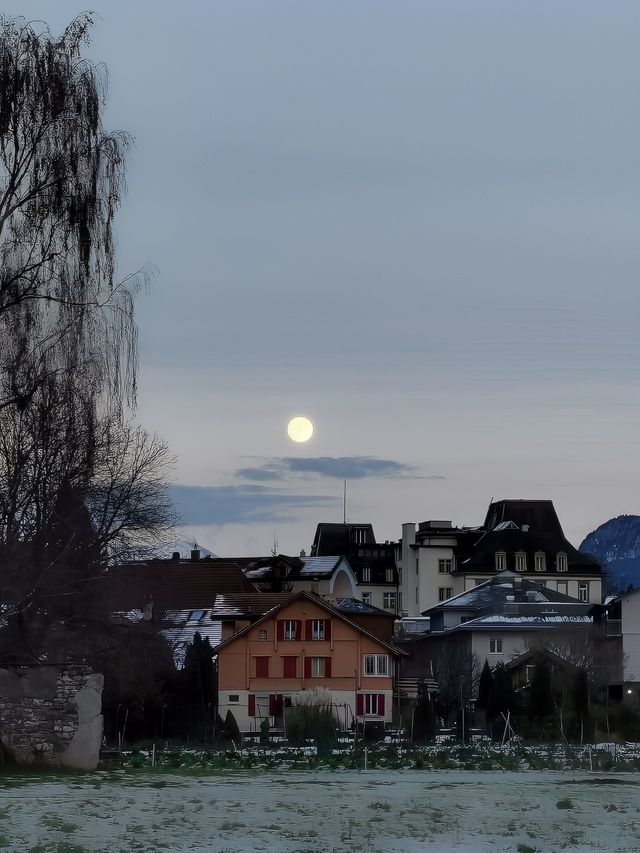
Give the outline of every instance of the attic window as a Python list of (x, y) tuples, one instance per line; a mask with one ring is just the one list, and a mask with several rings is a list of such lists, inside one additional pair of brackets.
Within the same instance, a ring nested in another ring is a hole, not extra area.
[(521, 572), (526, 572), (527, 566), (527, 557), (526, 552), (517, 552), (515, 556), (515, 565), (516, 571)]
[(198, 622), (203, 618), (205, 614), (205, 610), (194, 610), (190, 612), (189, 621), (193, 621)]
[(556, 564), (556, 568), (558, 572), (568, 572), (568, 561), (566, 553), (561, 552), (557, 554)]
[(366, 528), (354, 528), (353, 532), (354, 536), (354, 540), (355, 544), (364, 544), (366, 541)]
[(546, 571), (546, 558), (544, 552), (539, 551), (535, 553), (535, 572), (542, 572)]
[(500, 572), (506, 570), (506, 553), (503, 551), (498, 551), (495, 555), (495, 567), (496, 571)]
[(366, 567), (362, 569), (362, 581), (366, 583), (371, 581), (371, 569)]

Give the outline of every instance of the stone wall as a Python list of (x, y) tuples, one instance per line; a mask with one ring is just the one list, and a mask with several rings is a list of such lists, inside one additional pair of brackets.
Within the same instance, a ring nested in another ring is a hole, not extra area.
[(97, 766), (103, 731), (102, 702), (103, 676), (81, 666), (53, 665), (15, 667), (0, 669), (0, 742), (19, 764), (41, 763), (80, 769), (93, 769)]

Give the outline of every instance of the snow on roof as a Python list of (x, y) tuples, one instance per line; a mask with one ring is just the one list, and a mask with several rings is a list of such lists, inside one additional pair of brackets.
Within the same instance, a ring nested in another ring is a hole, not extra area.
[(193, 642), (195, 634), (199, 633), (203, 639), (208, 638), (212, 649), (222, 641), (222, 621), (211, 617), (211, 610), (186, 610), (166, 611), (165, 616), (165, 622), (173, 622), (173, 624), (163, 628), (161, 632), (173, 649), (174, 659), (177, 667), (181, 668), (184, 664), (187, 646)]
[(554, 624), (591, 624), (592, 618), (586, 615), (563, 615), (551, 613), (526, 616), (516, 615), (490, 614), (462, 623), (459, 627), (466, 629), (477, 626), (479, 627), (497, 625), (504, 626), (508, 625), (521, 626), (540, 626)]
[(340, 556), (322, 556), (320, 557), (314, 556), (301, 557), (303, 565), (300, 571), (300, 575), (319, 574), (332, 575), (337, 566), (344, 558)]

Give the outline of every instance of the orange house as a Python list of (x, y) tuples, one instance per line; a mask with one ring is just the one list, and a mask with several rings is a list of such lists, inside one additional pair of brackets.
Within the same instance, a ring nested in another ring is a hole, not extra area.
[(404, 653), (352, 621), (322, 598), (312, 593), (301, 592), (217, 646), (219, 710), (223, 718), (230, 709), (233, 713), (242, 732), (256, 731), (266, 717), (274, 727), (282, 725), (285, 708), (305, 701), (314, 689), (321, 688), (320, 693), (333, 703), (335, 717), (345, 729), (355, 720), (391, 721), (395, 660)]

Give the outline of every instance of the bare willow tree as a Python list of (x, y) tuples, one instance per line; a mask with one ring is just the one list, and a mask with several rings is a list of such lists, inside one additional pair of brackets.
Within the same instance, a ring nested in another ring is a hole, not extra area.
[(76, 19), (58, 39), (21, 19), (2, 19), (0, 27), (0, 626), (9, 647), (40, 658), (46, 654), (51, 628), (72, 622), (81, 625), (99, 614), (100, 594), (94, 580), (100, 579), (109, 563), (164, 532), (172, 518), (166, 482), (169, 453), (164, 443), (127, 420), (136, 392), (136, 334), (134, 300), (144, 274), (117, 281), (112, 225), (124, 190), (124, 155), (130, 141), (125, 133), (106, 134), (99, 117), (106, 92), (104, 70), (81, 55), (92, 22), (89, 14)]
[(136, 329), (133, 320), (133, 297), (144, 276), (138, 275), (117, 282), (112, 227), (124, 187), (124, 156), (130, 141), (125, 133), (105, 133), (99, 113), (106, 93), (105, 69), (88, 61), (81, 53), (92, 22), (89, 14), (76, 19), (58, 39), (20, 19), (2, 18), (0, 32), (0, 405), (26, 405), (45, 378), (82, 368), (86, 382), (95, 390), (109, 391), (109, 401), (117, 406), (123, 395), (135, 396)]
[[(5, 641), (0, 644), (32, 657), (42, 657), (51, 643), (51, 629), (64, 624), (77, 630), (107, 620), (104, 584), (109, 566), (126, 559), (167, 533), (173, 516), (167, 489), (167, 473), (172, 461), (166, 443), (112, 414), (91, 421), (92, 401), (78, 388), (51, 378), (34, 395), (25, 410), (8, 405), (0, 414), (0, 604)], [(72, 393), (73, 405), (64, 397)]]

